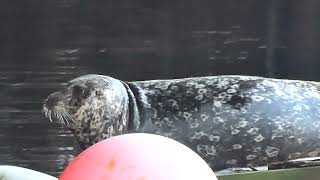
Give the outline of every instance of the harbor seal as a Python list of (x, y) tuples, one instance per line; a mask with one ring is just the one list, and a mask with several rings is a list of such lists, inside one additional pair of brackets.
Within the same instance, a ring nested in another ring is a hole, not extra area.
[(298, 158), (316, 156), (320, 155), (320, 84), (316, 82), (265, 78), (253, 76), (227, 75), (164, 80), (154, 80), (126, 82), (107, 76), (93, 74), (78, 77), (68, 82), (65, 88), (48, 96), (43, 105), (43, 112), (50, 121), (58, 121), (70, 128), (84, 149), (101, 140), (120, 134), (141, 132), (162, 135), (176, 140), (186, 145), (199, 154), (210, 166), (215, 171), (233, 167), (258, 166), (269, 163)]

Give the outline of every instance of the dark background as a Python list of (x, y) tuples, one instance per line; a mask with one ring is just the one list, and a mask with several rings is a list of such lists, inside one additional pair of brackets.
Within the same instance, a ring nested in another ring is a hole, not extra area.
[(320, 34), (320, 1), (314, 0), (301, 1), (275, 0), (264, 1), (258, 0), (157, 0), (101, 0), (97, 1), (75, 0), (19, 0), (2, 0), (0, 6), (0, 164), (7, 164), (21, 166), (48, 173), (57, 176), (76, 153), (76, 145), (69, 131), (58, 125), (47, 122), (41, 114), (41, 102), (49, 93), (58, 89), (66, 81), (77, 76), (89, 73), (103, 74), (124, 80), (139, 80), (229, 74), (255, 75), (269, 77), (308, 80), (319, 80)]

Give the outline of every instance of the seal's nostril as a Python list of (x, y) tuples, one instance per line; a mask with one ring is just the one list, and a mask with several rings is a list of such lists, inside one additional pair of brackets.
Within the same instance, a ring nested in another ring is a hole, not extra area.
[(54, 105), (54, 100), (52, 98), (48, 98), (45, 102), (46, 106), (49, 107), (53, 107)]
[(46, 99), (44, 99), (42, 103), (45, 104), (47, 103), (48, 99), (47, 97)]

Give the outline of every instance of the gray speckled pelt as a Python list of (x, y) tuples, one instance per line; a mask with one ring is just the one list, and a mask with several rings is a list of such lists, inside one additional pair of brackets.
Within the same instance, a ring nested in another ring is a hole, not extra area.
[(124, 82), (107, 76), (97, 75), (85, 75), (70, 81), (63, 90), (50, 95), (42, 107), (47, 119), (60, 121), (72, 130), (83, 148), (87, 147), (106, 138), (124, 133), (141, 132), (159, 134), (180, 141), (198, 153), (215, 171), (230, 167), (259, 166), (267, 163), (303, 157), (320, 156), (320, 84), (316, 82), (264, 78), (260, 77), (231, 75), (225, 76), (213, 76), (178, 79)]

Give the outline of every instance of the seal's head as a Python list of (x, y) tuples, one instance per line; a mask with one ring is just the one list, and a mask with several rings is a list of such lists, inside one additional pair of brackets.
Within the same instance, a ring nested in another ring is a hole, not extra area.
[(85, 75), (72, 80), (68, 82), (65, 88), (48, 96), (43, 105), (43, 112), (50, 121), (57, 121), (65, 125), (71, 129), (76, 136), (83, 148), (86, 148), (95, 143), (103, 139), (116, 135), (126, 133), (129, 120), (129, 100), (133, 98), (129, 95), (133, 95), (128, 92), (128, 86), (124, 83), (116, 79), (107, 76), (97, 75)]

